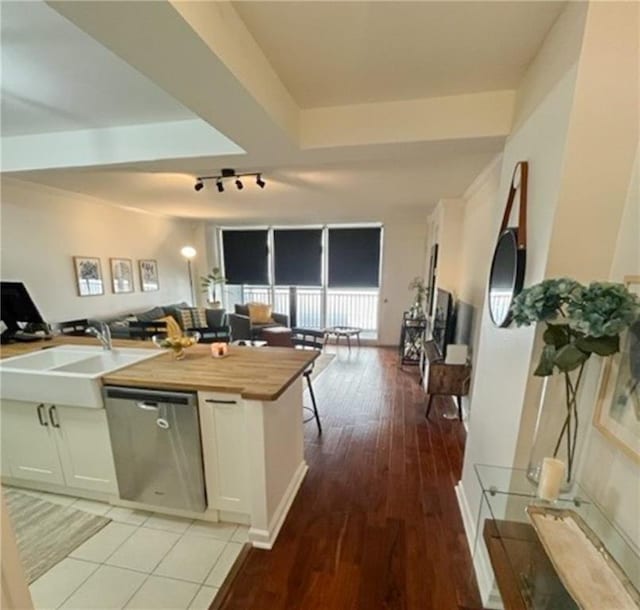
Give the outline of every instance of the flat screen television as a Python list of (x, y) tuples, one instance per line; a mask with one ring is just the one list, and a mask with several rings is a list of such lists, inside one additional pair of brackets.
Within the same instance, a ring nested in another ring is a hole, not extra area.
[(453, 342), (455, 327), (455, 318), (453, 308), (453, 301), (451, 293), (441, 289), (437, 289), (432, 327), (432, 338), (442, 357), (446, 357), (446, 348), (448, 344)]
[(18, 323), (33, 324), (41, 324), (45, 322), (23, 283), (18, 282), (0, 281), (0, 318), (7, 326), (8, 330), (8, 334), (12, 335), (22, 327)]

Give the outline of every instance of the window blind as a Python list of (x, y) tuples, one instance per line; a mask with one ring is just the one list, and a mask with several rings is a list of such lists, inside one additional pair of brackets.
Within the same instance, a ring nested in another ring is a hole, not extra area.
[(379, 286), (380, 248), (381, 228), (338, 228), (329, 230), (328, 263), (328, 286), (332, 288), (373, 288)]
[(322, 250), (322, 229), (284, 229), (282, 230), (274, 230), (274, 256), (275, 284), (282, 286), (321, 286)]
[(269, 285), (267, 230), (225, 230), (222, 235), (225, 276), (229, 284)]

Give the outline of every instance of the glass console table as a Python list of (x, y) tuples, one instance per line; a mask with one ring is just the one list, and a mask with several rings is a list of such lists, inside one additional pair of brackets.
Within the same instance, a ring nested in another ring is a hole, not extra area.
[(573, 610), (579, 608), (563, 585), (542, 546), (525, 510), (529, 506), (549, 507), (574, 510), (599, 538), (606, 550), (624, 572), (628, 580), (636, 589), (640, 590), (640, 560), (632, 545), (610, 521), (582, 488), (577, 483), (569, 493), (562, 494), (553, 505), (536, 497), (537, 486), (528, 479), (524, 470), (484, 465), (475, 465), (475, 469), (482, 491), (482, 500), (478, 515), (474, 551), (474, 562), (478, 553), (484, 553), (492, 565), (505, 610)]

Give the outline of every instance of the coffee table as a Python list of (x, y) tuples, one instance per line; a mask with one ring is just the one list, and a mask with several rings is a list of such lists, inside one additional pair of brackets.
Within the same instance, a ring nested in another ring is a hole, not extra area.
[(335, 336), (336, 340), (336, 346), (339, 345), (340, 338), (346, 338), (349, 350), (351, 350), (351, 338), (355, 337), (358, 343), (358, 347), (360, 347), (360, 334), (363, 330), (361, 328), (345, 326), (333, 326), (325, 329), (325, 337), (324, 344), (326, 344), (331, 336)]

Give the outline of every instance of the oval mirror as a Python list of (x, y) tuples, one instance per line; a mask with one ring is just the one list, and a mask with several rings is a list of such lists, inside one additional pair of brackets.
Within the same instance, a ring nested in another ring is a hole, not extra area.
[(522, 290), (526, 260), (526, 250), (518, 247), (518, 228), (508, 228), (502, 232), (498, 240), (494, 253), (490, 274), (488, 292), (490, 317), (497, 327), (507, 327), (512, 319), (510, 309), (514, 298)]

